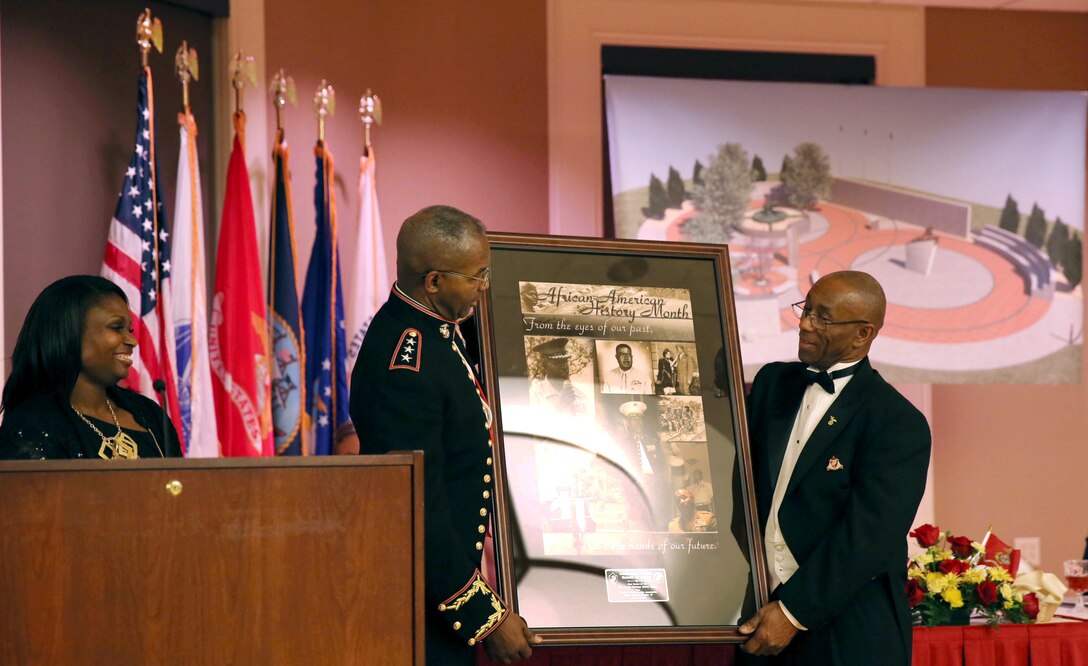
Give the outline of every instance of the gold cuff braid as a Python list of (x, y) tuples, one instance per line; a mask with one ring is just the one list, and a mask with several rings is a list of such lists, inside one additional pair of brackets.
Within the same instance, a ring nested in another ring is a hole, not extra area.
[(486, 595), (494, 612), (490, 614), (485, 622), (476, 631), (474, 636), (469, 641), (469, 645), (474, 645), (500, 621), (507, 611), (502, 602), (478, 572), (474, 581), (462, 594), (440, 607), (440, 611), (446, 612), (458, 610), (478, 594)]

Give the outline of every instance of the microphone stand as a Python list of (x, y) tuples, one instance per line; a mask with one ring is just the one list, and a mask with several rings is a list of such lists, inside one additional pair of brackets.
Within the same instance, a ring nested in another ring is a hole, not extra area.
[(169, 430), (167, 426), (169, 417), (168, 412), (168, 401), (166, 393), (166, 382), (160, 378), (153, 381), (153, 389), (160, 395), (160, 405), (162, 413), (162, 423), (161, 423), (163, 438), (163, 458), (168, 457), (167, 452), (169, 449)]

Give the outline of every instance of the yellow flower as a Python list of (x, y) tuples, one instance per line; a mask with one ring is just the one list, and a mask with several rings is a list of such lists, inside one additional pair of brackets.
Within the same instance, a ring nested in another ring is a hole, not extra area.
[(949, 604), (951, 608), (958, 608), (964, 606), (962, 595), (959, 589), (954, 587), (950, 587), (941, 592), (941, 597)]
[(915, 567), (908, 568), (908, 577), (916, 579), (924, 579), (928, 573), (923, 569)]
[(1003, 599), (1010, 602), (1014, 599), (1014, 594), (1013, 587), (1006, 583), (999, 585), (999, 591)]
[(933, 555), (927, 550), (915, 555), (913, 559), (919, 566), (924, 567), (933, 562)]
[(934, 560), (938, 561), (948, 559), (952, 559), (954, 555), (951, 549), (938, 549), (934, 548), (932, 553)]
[(942, 593), (948, 586), (948, 575), (938, 572), (927, 572), (925, 577), (926, 579), (926, 588), (929, 593), (934, 595)]
[(988, 567), (987, 571), (990, 579), (996, 582), (1012, 582), (1013, 578), (1008, 571), (1001, 567)]
[(982, 582), (986, 577), (986, 573), (984, 569), (976, 568), (971, 568), (962, 575), (963, 582), (971, 584), (977, 584)]

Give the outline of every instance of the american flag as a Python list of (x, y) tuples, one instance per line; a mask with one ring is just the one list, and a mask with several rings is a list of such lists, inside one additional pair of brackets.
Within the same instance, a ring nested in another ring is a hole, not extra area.
[(121, 287), (127, 296), (138, 343), (133, 355), (134, 362), (126, 381), (129, 388), (155, 399), (159, 398), (152, 383), (159, 378), (165, 382), (168, 405), (164, 405), (174, 423), (180, 423), (174, 356), (175, 347), (173, 317), (170, 305), (170, 283), (169, 240), (163, 202), (155, 180), (156, 162), (154, 152), (153, 91), (150, 71), (145, 67), (139, 78), (136, 139), (134, 151), (125, 175), (117, 206), (110, 225), (105, 256), (101, 274)]

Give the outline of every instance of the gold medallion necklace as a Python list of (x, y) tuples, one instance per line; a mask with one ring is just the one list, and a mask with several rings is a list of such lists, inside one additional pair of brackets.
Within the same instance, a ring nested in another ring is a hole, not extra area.
[(114, 423), (117, 428), (117, 433), (111, 437), (106, 436), (83, 414), (72, 405), (73, 410), (101, 439), (101, 445), (98, 456), (105, 459), (134, 459), (138, 458), (137, 450), (138, 446), (136, 441), (122, 430), (111, 402), (107, 398), (106, 403)]

